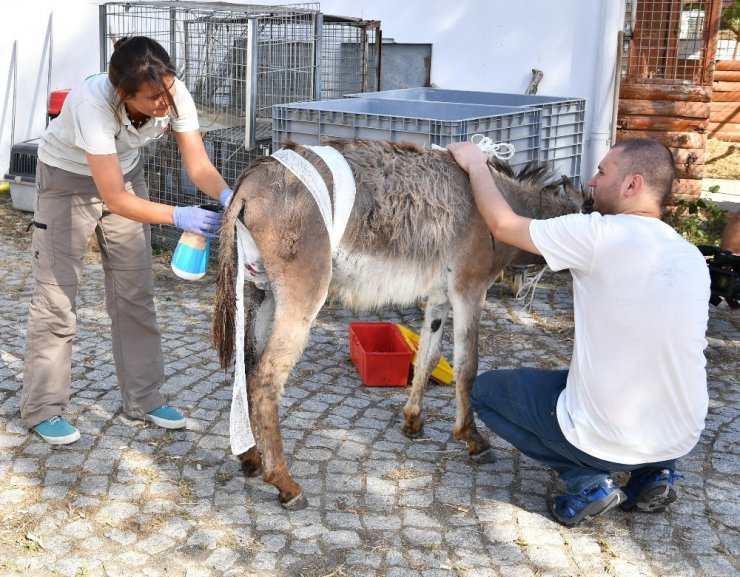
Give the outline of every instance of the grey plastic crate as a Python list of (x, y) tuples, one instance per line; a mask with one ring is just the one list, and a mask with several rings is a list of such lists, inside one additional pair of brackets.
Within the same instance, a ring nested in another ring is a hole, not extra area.
[(345, 99), (273, 105), (273, 146), (276, 150), (286, 141), (307, 145), (315, 145), (332, 138), (361, 138), (399, 142), (411, 142), (428, 146), (434, 145), (445, 146), (450, 143), (468, 140), (475, 134), (487, 136), (497, 142), (511, 143), (516, 151), (510, 162), (515, 168), (540, 157), (540, 110), (498, 106), (388, 99), (350, 98)]
[(38, 155), (38, 148), (39, 138), (14, 144), (11, 148), (10, 162), (8, 172), (2, 177), (10, 184), (11, 200), (14, 208), (25, 212), (33, 212), (36, 193), (36, 171)]
[(580, 165), (582, 153), (586, 100), (580, 98), (473, 91), (427, 88), (421, 87), (375, 92), (348, 94), (348, 98), (376, 98), (430, 102), (448, 102), (466, 104), (534, 108), (540, 110), (540, 123), (541, 127), (539, 161), (550, 163), (557, 172), (574, 178), (580, 184)]

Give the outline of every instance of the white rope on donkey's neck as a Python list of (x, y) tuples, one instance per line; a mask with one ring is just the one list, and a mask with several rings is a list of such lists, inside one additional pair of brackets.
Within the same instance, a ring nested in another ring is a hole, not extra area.
[(516, 151), (513, 144), (504, 142), (495, 142), (490, 138), (481, 134), (474, 134), (470, 139), (471, 142), (475, 144), (480, 149), (491, 159), (495, 157), (502, 160), (508, 160), (512, 158)]
[[(495, 142), (489, 137), (479, 134), (474, 134), (469, 140), (486, 154), (489, 159), (497, 158), (503, 160), (508, 160), (512, 158), (516, 151), (514, 144), (503, 142)], [(431, 148), (434, 150), (446, 150), (446, 148), (432, 143)]]

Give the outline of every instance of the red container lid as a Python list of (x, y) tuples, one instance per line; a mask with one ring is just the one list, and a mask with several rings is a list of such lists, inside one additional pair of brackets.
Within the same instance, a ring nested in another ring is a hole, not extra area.
[(70, 89), (61, 89), (59, 90), (55, 90), (50, 93), (50, 97), (48, 109), (48, 114), (53, 116), (57, 116), (61, 112), (62, 106)]

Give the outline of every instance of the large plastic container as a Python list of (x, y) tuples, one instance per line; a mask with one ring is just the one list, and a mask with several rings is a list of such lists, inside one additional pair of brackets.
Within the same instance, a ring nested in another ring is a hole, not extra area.
[(534, 108), (540, 111), (540, 140), (539, 161), (549, 162), (558, 173), (574, 178), (579, 184), (580, 178), (580, 166), (583, 144), (586, 101), (582, 98), (456, 90), (419, 87), (375, 92), (348, 94), (347, 98), (360, 98), (406, 100), (425, 102), (442, 102), (496, 106)]
[(475, 134), (482, 134), (497, 142), (511, 143), (517, 151), (509, 161), (515, 167), (539, 159), (540, 113), (537, 108), (525, 108), (379, 98), (347, 98), (334, 100), (273, 105), (273, 145), (276, 150), (286, 141), (307, 145), (317, 145), (330, 138), (361, 138), (399, 142), (411, 142), (428, 146), (434, 145), (445, 146), (450, 143), (468, 140)]
[(36, 170), (38, 154), (38, 138), (14, 144), (11, 148), (10, 168), (3, 178), (10, 184), (11, 201), (14, 208), (25, 212), (33, 212), (36, 193)]
[(407, 386), (413, 353), (407, 344), (396, 324), (387, 322), (356, 322), (349, 324), (350, 348), (350, 356), (366, 386)]

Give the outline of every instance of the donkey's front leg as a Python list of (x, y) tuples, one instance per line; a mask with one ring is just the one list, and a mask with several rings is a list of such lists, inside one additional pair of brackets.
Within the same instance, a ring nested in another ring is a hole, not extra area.
[(477, 431), (470, 399), (470, 395), (474, 381), (477, 375), (478, 363), (478, 340), (480, 319), (485, 297), (485, 290), (481, 295), (467, 294), (451, 294), (453, 310), (454, 344), (454, 362), (456, 381), (456, 421), (453, 433), (455, 439), (465, 441), (469, 454), (478, 463), (494, 462), (495, 458), (489, 442)]
[(450, 303), (446, 295), (440, 292), (429, 297), (426, 305), (424, 319), (419, 346), (414, 366), (414, 375), (409, 398), (403, 409), (404, 417), (403, 433), (412, 439), (420, 436), (423, 430), (422, 405), (426, 385), (433, 370), (439, 360), (441, 347), (441, 338), (450, 307)]

